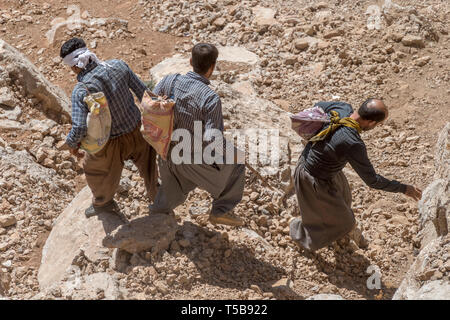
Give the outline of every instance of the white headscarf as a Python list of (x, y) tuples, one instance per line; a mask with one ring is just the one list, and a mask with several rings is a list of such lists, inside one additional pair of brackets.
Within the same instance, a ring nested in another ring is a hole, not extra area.
[(89, 63), (90, 59), (95, 62), (102, 65), (102, 61), (97, 58), (97, 56), (86, 47), (83, 48), (80, 48), (74, 51), (63, 58), (64, 63), (71, 67), (75, 66), (79, 68), (84, 69), (87, 65)]

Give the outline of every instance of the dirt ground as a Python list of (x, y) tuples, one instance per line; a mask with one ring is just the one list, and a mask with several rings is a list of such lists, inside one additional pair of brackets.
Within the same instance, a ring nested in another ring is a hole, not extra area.
[[(229, 268), (205, 271), (202, 266), (197, 266), (201, 276), (188, 287), (175, 287), (168, 295), (149, 293), (138, 295), (139, 289), (145, 288), (146, 284), (136, 285), (135, 290), (137, 298), (182, 299), (234, 299), (273, 298), (269, 295), (258, 295), (258, 290), (248, 288), (255, 282), (264, 291), (266, 284), (282, 276), (291, 278), (294, 282), (293, 294), (274, 298), (300, 299), (316, 293), (335, 293), (349, 299), (391, 299), (417, 253), (415, 236), (418, 229), (417, 204), (401, 195), (369, 190), (350, 168), (346, 168), (353, 194), (355, 214), (372, 243), (368, 250), (342, 254), (344, 249), (333, 250), (329, 248), (322, 249), (318, 256), (298, 255), (290, 244), (284, 246), (278, 256), (262, 255), (256, 257), (247, 240), (233, 245), (218, 247), (219, 251), (231, 250), (220, 263), (228, 264)], [(431, 181), (433, 174), (433, 156), (438, 133), (449, 119), (450, 73), (450, 49), (448, 36), (442, 35), (440, 41), (420, 50), (403, 47), (397, 50), (405, 53), (402, 63), (407, 67), (399, 72), (388, 69), (383, 71), (383, 79), (379, 85), (370, 82), (371, 88), (355, 85), (349, 89), (348, 100), (355, 106), (361, 102), (355, 97), (366, 97), (374, 92), (379, 92), (389, 108), (390, 117), (386, 124), (364, 135), (370, 157), (376, 167), (383, 175), (424, 189)], [(144, 9), (137, 1), (124, 1), (112, 0), (107, 2), (38, 0), (30, 1), (0, 0), (0, 9), (11, 12), (19, 11), (21, 15), (32, 16), (33, 23), (23, 20), (0, 24), (0, 38), (19, 49), (55, 84), (63, 88), (69, 98), (76, 81), (75, 75), (59, 60), (59, 51), (61, 44), (73, 35), (82, 36), (91, 32), (87, 26), (81, 31), (76, 29), (69, 36), (67, 27), (62, 27), (57, 31), (53, 42), (49, 42), (45, 35), (56, 17), (68, 18), (67, 5), (76, 5), (89, 12), (90, 17), (128, 20), (127, 30), (111, 38), (107, 37), (93, 38), (88, 43), (96, 42), (95, 53), (103, 60), (116, 58), (124, 60), (143, 80), (150, 80), (149, 70), (164, 59), (178, 52), (185, 52), (191, 47), (192, 36), (181, 37), (153, 30), (151, 20), (143, 20), (141, 16)], [(41, 226), (36, 245), (26, 260), (18, 266), (39, 268), (41, 251), (49, 230)], [(366, 286), (366, 267), (375, 263), (383, 270), (383, 290), (369, 290)], [(326, 100), (320, 98), (320, 93), (311, 93), (303, 102), (294, 96), (287, 98), (291, 111), (297, 111), (311, 101)], [(223, 232), (234, 233), (224, 227), (219, 234), (213, 230), (196, 230), (206, 240), (200, 244), (207, 250), (208, 241), (216, 236), (222, 241)], [(185, 207), (179, 210), (181, 214), (188, 215), (189, 206), (209, 199), (202, 193), (190, 195)], [(218, 276), (218, 271), (231, 278), (236, 274), (249, 272), (243, 281), (235, 284)], [(86, 184), (82, 173), (79, 169), (74, 176), (75, 186), (74, 193), (79, 191)], [(429, 56), (432, 62), (420, 68), (410, 68), (418, 57)], [(25, 141), (31, 137), (1, 133), (9, 141)], [(123, 280), (133, 284), (138, 275), (132, 272)], [(194, 259), (195, 254), (184, 249), (183, 253), (187, 260)], [(252, 204), (242, 203), (239, 210), (249, 211)], [(372, 43), (369, 32), (364, 40), (368, 46)], [(70, 126), (65, 125), (64, 132), (68, 133)], [(248, 272), (246, 265), (255, 269)], [(279, 241), (272, 237), (271, 244)], [(272, 259), (276, 259), (276, 265), (271, 264)], [(250, 195), (251, 189), (245, 192)]]

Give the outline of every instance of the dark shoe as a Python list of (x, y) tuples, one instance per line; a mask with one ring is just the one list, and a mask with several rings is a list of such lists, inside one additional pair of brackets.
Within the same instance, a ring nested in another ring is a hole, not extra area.
[(210, 213), (209, 218), (209, 222), (213, 224), (213, 225), (220, 224), (231, 226), (239, 227), (244, 225), (244, 221), (240, 218), (235, 215), (231, 212), (226, 212), (228, 213), (220, 214), (216, 214)]
[(89, 218), (93, 216), (100, 214), (98, 213), (103, 213), (107, 212), (112, 213), (118, 213), (120, 210), (116, 202), (113, 199), (113, 201), (106, 205), (101, 207), (93, 206), (93, 204), (85, 210), (85, 214), (87, 218)]

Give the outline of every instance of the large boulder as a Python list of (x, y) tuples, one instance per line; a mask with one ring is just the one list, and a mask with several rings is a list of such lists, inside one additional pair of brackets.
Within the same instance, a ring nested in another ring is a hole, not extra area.
[(421, 240), (421, 251), (412, 265), (394, 296), (393, 300), (414, 299), (450, 299), (450, 291), (449, 287), (450, 275), (450, 261), (449, 257), (450, 247), (450, 235), (447, 230), (450, 222), (450, 123), (448, 123), (439, 136), (436, 150), (435, 161), (436, 172), (434, 181), (424, 190), (422, 198), (419, 204), (419, 209), (421, 228), (419, 235)]
[(110, 259), (109, 251), (101, 243), (108, 233), (114, 230), (124, 222), (118, 215), (111, 213), (102, 213), (89, 219), (85, 216), (84, 211), (91, 203), (92, 199), (92, 195), (89, 188), (85, 187), (70, 204), (60, 215), (55, 222), (52, 230), (43, 248), (41, 264), (38, 275), (38, 279), (41, 289), (47, 288), (67, 277), (67, 273), (77, 262), (79, 256), (85, 257), (89, 262), (96, 263)]
[(0, 67), (4, 68), (9, 75), (14, 80), (18, 80), (25, 90), (27, 94), (31, 95), (40, 100), (44, 108), (51, 111), (53, 115), (58, 116), (60, 122), (65, 123), (70, 122), (70, 101), (63, 91), (63, 90), (49, 82), (29, 60), (17, 50), (2, 40), (0, 40)]
[(138, 253), (142, 251), (151, 250), (155, 252), (160, 252), (168, 249), (170, 245), (175, 239), (175, 235), (178, 229), (178, 225), (172, 216), (164, 214), (153, 214), (151, 215), (137, 218), (133, 220), (128, 224), (121, 226), (106, 236), (103, 242), (103, 246), (110, 248), (118, 248), (126, 251), (130, 253)]
[[(153, 67), (150, 71), (152, 78), (156, 81), (160, 81), (164, 76), (177, 73), (184, 74), (192, 70), (192, 66), (190, 65), (189, 56), (188, 56), (178, 54), (166, 59), (157, 65)], [(247, 65), (255, 65), (258, 61), (258, 56), (255, 54), (242, 47), (234, 47), (230, 46), (222, 47), (218, 46), (219, 53), (218, 62), (242, 64)]]
[(26, 172), (27, 178), (30, 182), (40, 185), (44, 184), (49, 186), (50, 190), (55, 190), (61, 186), (61, 182), (57, 180), (57, 175), (55, 170), (44, 167), (36, 163), (34, 158), (25, 150), (19, 151), (15, 150), (8, 146), (2, 147), (2, 144), (0, 140), (0, 170), (8, 171), (15, 172), (15, 171)]
[(88, 275), (82, 275), (80, 269), (76, 267), (72, 267), (67, 274), (63, 281), (58, 282), (43, 290), (31, 299), (36, 300), (61, 299), (84, 300), (115, 300), (122, 299), (126, 291), (120, 288), (116, 278), (104, 272), (95, 273)]
[(254, 23), (259, 26), (270, 26), (276, 24), (277, 24), (277, 20), (275, 18), (276, 12), (274, 9), (257, 6), (253, 8), (254, 19)]

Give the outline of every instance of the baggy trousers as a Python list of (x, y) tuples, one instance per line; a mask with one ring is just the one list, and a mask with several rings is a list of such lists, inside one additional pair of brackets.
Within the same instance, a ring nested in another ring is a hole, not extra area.
[(83, 166), (87, 183), (93, 194), (93, 206), (100, 207), (109, 204), (113, 199), (119, 185), (125, 160), (132, 160), (138, 169), (141, 176), (144, 180), (147, 195), (150, 201), (153, 200), (156, 193), (157, 174), (156, 165), (156, 151), (145, 141), (140, 132), (140, 125), (131, 132), (115, 138), (111, 138), (102, 150), (94, 154), (87, 154), (84, 161)]
[(245, 180), (245, 165), (241, 164), (215, 164), (211, 165), (203, 164), (175, 164), (170, 161), (166, 161), (160, 158), (158, 162), (161, 180), (161, 185), (158, 191), (154, 202), (150, 207), (151, 213), (168, 213), (181, 204), (185, 202), (189, 192), (198, 187), (210, 193), (213, 199), (211, 214), (222, 214), (231, 211), (241, 200), (243, 195)]

